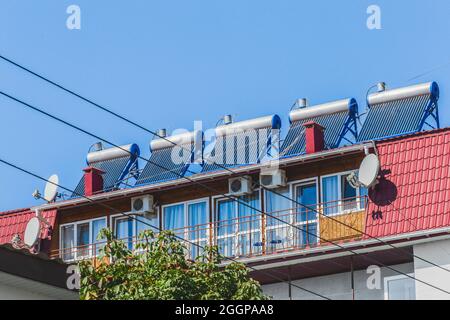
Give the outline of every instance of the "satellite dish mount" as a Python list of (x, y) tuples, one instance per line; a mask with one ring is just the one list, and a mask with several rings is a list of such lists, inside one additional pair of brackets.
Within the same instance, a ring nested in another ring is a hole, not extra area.
[(360, 166), (358, 176), (353, 171), (346, 179), (353, 188), (363, 187), (367, 188), (371, 188), (379, 182), (378, 178), (380, 169), (380, 162), (378, 156), (374, 154), (368, 154), (362, 161)]
[(14, 235), (11, 241), (12, 246), (16, 249), (28, 249), (31, 253), (35, 254), (39, 253), (41, 240), (41, 235), (43, 228), (47, 228), (51, 233), (51, 226), (49, 222), (44, 218), (40, 214), (39, 210), (35, 210), (36, 215), (29, 220), (28, 222), (22, 239), (18, 233)]

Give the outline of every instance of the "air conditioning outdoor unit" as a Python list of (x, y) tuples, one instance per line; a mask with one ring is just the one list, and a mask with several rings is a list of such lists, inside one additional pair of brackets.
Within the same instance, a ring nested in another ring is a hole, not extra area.
[(262, 170), (260, 174), (260, 185), (266, 188), (271, 189), (286, 186), (287, 184), (286, 174), (285, 170), (279, 169), (271, 169), (269, 170)]
[(242, 176), (244, 177), (230, 178), (229, 181), (229, 194), (232, 195), (236, 195), (234, 196), (249, 194), (253, 192), (252, 187), (252, 180), (250, 176)]
[(143, 215), (151, 214), (155, 213), (154, 204), (154, 200), (152, 195), (143, 195), (145, 196), (135, 197), (131, 199), (131, 212), (135, 214), (145, 214)]

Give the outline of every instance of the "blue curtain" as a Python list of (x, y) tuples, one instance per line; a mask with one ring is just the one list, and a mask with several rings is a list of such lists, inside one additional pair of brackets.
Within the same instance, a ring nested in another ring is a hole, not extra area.
[[(323, 199), (322, 199), (324, 203), (330, 202), (331, 201), (335, 201), (339, 200), (338, 187), (338, 177), (336, 176), (330, 176), (332, 177), (327, 177), (322, 179)], [(324, 214), (330, 214), (338, 212), (338, 209), (337, 202), (333, 203), (330, 203), (326, 205), (325, 206)]]
[(246, 195), (239, 198), (238, 208), (239, 224), (239, 231), (244, 231), (257, 230), (249, 234), (245, 234), (240, 236), (239, 243), (240, 248), (239, 250), (241, 255), (246, 255), (252, 253), (259, 253), (262, 248), (260, 241), (261, 235), (260, 231), (261, 221), (261, 212), (256, 209), (260, 209), (259, 192), (255, 192), (254, 194), (250, 195)]
[[(189, 227), (188, 239), (193, 240), (206, 239), (208, 235), (207, 231), (209, 227), (207, 224), (209, 219), (208, 220), (208, 215), (206, 202), (201, 202), (197, 203), (193, 203), (188, 205), (188, 221)], [(195, 242), (198, 246), (194, 245), (189, 245), (190, 249), (190, 258), (194, 259), (203, 252), (199, 246), (205, 246), (207, 244), (206, 240), (202, 240)]]
[(227, 234), (231, 234), (235, 232), (234, 227), (234, 222), (228, 221), (237, 217), (237, 213), (235, 207), (235, 202), (232, 200), (223, 200), (218, 202), (218, 235), (221, 236)]
[(315, 220), (317, 217), (317, 212), (314, 210), (317, 210), (317, 194), (316, 183), (313, 184), (305, 185), (297, 187), (297, 202), (302, 204), (302, 206), (298, 205), (297, 213), (296, 218), (297, 222), (302, 222), (310, 220)]
[(164, 208), (164, 230), (170, 230), (179, 229), (174, 233), (179, 237), (185, 237), (184, 230), (179, 228), (186, 228), (185, 217), (185, 209), (184, 204), (180, 204), (176, 205), (169, 206)]
[[(141, 233), (146, 230), (151, 230), (155, 232), (157, 232), (159, 228), (159, 223), (158, 218), (156, 215), (154, 219), (149, 219), (141, 215), (137, 215), (139, 216), (136, 216), (136, 236), (137, 236)], [(157, 228), (153, 228), (150, 226), (153, 226)]]
[(189, 226), (194, 227), (198, 225), (202, 225), (195, 228), (190, 228), (190, 234), (189, 238), (194, 239), (207, 238), (207, 230), (208, 226), (204, 224), (208, 223), (208, 213), (206, 209), (206, 202), (201, 202), (188, 205), (188, 212)]
[(230, 257), (235, 255), (235, 239), (234, 235), (235, 231), (235, 223), (238, 221), (229, 221), (237, 217), (235, 201), (231, 200), (223, 200), (218, 202), (218, 220), (217, 233), (218, 237), (230, 235), (232, 236), (216, 240), (219, 248), (219, 251), (222, 255)]
[[(286, 223), (290, 223), (291, 209), (293, 205), (292, 201), (280, 195), (283, 195), (289, 198), (291, 197), (289, 187), (275, 189), (276, 193), (269, 191), (265, 191), (265, 200), (266, 212), (273, 216), (278, 218)], [(288, 236), (289, 226), (278, 220), (268, 216), (266, 218), (266, 226), (269, 227), (266, 232), (266, 240), (268, 252), (288, 246)], [(277, 227), (274, 229), (269, 229), (271, 227)]]
[[(266, 202), (265, 207), (266, 205), (266, 212), (274, 216), (278, 217), (284, 221), (289, 222), (289, 212), (288, 210), (292, 208), (292, 202), (281, 195), (283, 195), (290, 199), (289, 188), (288, 188), (283, 188), (275, 189), (276, 193), (269, 191), (264, 192), (266, 196), (265, 198)], [(282, 223), (278, 220), (274, 219), (268, 216), (266, 222), (267, 226), (274, 226)]]
[(129, 249), (132, 249), (133, 245), (133, 220), (130, 218), (127, 218), (123, 219), (117, 219), (116, 222), (116, 237), (124, 241)]
[(253, 229), (259, 228), (260, 224), (261, 213), (256, 209), (260, 208), (259, 196), (259, 192), (255, 192), (254, 194), (250, 195), (241, 196), (239, 199), (238, 207), (239, 227), (239, 231), (247, 231)]

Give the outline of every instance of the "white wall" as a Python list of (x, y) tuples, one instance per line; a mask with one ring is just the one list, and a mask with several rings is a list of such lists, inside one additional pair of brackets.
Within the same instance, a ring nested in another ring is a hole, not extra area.
[[(318, 277), (304, 279), (292, 281), (292, 283), (325, 296), (333, 300), (352, 300), (351, 277), (351, 272), (342, 273)], [(370, 275), (366, 270), (359, 270), (354, 272), (355, 290), (355, 300), (384, 300), (384, 283), (383, 278), (398, 275), (395, 271), (383, 267), (380, 268), (381, 274), (380, 285), (379, 289), (368, 289), (367, 284), (367, 280)], [(276, 299), (289, 299), (288, 285), (285, 283), (276, 283), (263, 286), (264, 293)], [(292, 286), (292, 299), (299, 300), (316, 300), (321, 298), (298, 288)], [(414, 267), (413, 263), (408, 263), (404, 264), (390, 266), (401, 272), (408, 273), (412, 273)]]
[[(450, 240), (442, 240), (414, 245), (413, 249), (416, 256), (423, 258), (449, 270), (450, 270)], [(441, 269), (417, 258), (414, 258), (414, 267), (415, 277), (418, 279), (450, 292), (450, 272)], [(431, 287), (423, 283), (416, 282), (416, 297), (418, 300), (441, 299), (450, 300), (450, 294), (445, 293)]]
[(0, 272), (0, 300), (39, 300), (78, 299), (78, 294), (74, 292), (24, 278), (8, 274), (9, 273)]

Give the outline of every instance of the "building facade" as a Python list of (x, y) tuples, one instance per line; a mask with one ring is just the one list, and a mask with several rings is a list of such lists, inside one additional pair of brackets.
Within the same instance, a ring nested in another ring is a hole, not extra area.
[[(314, 106), (307, 106), (303, 100), (290, 113), (290, 127), (283, 142), (279, 140), (280, 118), (276, 115), (221, 125), (215, 129), (215, 140), (208, 144), (203, 133), (193, 132), (156, 139), (151, 142), (151, 157), (146, 161), (140, 157), (139, 148), (135, 144), (107, 149), (99, 147), (89, 153), (82, 177), (70, 198), (57, 200), (17, 212), (7, 212), (0, 215), (0, 243), (9, 243), (14, 236), (23, 237), (24, 227), (31, 217), (40, 214), (49, 224), (42, 229), (37, 250), (50, 258), (72, 264), (81, 259), (93, 259), (104, 243), (96, 237), (100, 229), (108, 227), (133, 250), (137, 235), (145, 229), (172, 230), (181, 238), (188, 240), (186, 255), (194, 259), (205, 245), (217, 245), (221, 254), (251, 266), (251, 276), (262, 284), (265, 292), (276, 299), (320, 299), (319, 295), (334, 299), (450, 299), (450, 128), (425, 130), (432, 120), (439, 127), (437, 112), (438, 88), (434, 82), (415, 86), (374, 93), (368, 97), (369, 111), (360, 130), (357, 102), (352, 98)], [(375, 181), (369, 186), (357, 182), (361, 163), (371, 153), (379, 160)], [(140, 162), (146, 166), (139, 170)]]

